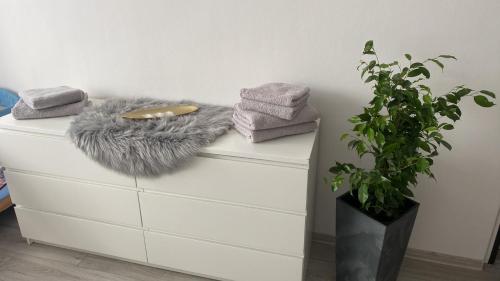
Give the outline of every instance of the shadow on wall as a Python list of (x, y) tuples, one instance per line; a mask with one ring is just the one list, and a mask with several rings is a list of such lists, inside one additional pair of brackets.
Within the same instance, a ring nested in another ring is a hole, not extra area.
[[(347, 149), (347, 143), (339, 140), (341, 134), (348, 131), (352, 128), (350, 123), (347, 120), (352, 116), (360, 113), (370, 99), (371, 91), (365, 88), (363, 90), (360, 86), (360, 92), (352, 92), (348, 93), (334, 90), (334, 91), (318, 88), (311, 88), (312, 98), (311, 104), (321, 112), (322, 120), (320, 126), (320, 144), (316, 187), (315, 226), (314, 231), (319, 233), (330, 234), (335, 233), (335, 198), (346, 191), (346, 187), (334, 193), (331, 191), (330, 186), (323, 181), (324, 177), (329, 177), (328, 169), (337, 161), (342, 162), (352, 162), (361, 166), (367, 166), (370, 162), (369, 158), (360, 159), (350, 150)], [(317, 214), (321, 212), (321, 217)]]

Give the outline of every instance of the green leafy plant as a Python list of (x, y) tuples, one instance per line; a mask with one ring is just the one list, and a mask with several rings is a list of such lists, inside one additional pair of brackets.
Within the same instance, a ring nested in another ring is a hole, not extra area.
[(362, 60), (358, 68), (365, 83), (373, 85), (373, 98), (360, 114), (353, 116), (349, 120), (353, 125), (352, 132), (343, 134), (341, 140), (349, 139), (348, 147), (356, 151), (359, 156), (372, 155), (374, 162), (373, 168), (369, 169), (360, 168), (350, 163), (337, 163), (329, 171), (335, 175), (331, 180), (332, 191), (337, 190), (348, 177), (350, 184), (350, 192), (359, 202), (359, 207), (367, 212), (391, 218), (400, 214), (408, 199), (414, 196), (411, 190), (417, 183), (417, 174), (424, 174), (434, 178), (431, 168), (433, 160), (438, 154), (438, 147), (443, 146), (449, 150), (453, 147), (444, 139), (442, 131), (455, 129), (453, 123), (460, 119), (462, 114), (459, 105), (463, 98), (473, 97), (476, 104), (483, 107), (490, 107), (494, 105), (495, 93), (485, 90), (475, 90), (462, 86), (458, 86), (442, 96), (434, 96), (429, 86), (425, 85), (425, 81), (429, 79), (431, 75), (427, 66), (433, 64), (443, 70), (445, 60), (457, 60), (453, 55), (442, 55), (419, 62), (413, 60), (411, 54), (405, 54), (405, 63), (396, 61), (389, 63), (380, 62), (373, 45), (373, 41), (367, 41), (362, 54), (369, 60)]

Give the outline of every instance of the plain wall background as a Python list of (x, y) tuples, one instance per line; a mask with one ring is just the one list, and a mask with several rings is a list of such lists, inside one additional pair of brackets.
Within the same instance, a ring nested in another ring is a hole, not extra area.
[[(436, 93), (444, 93), (459, 83), (500, 92), (500, 1), (463, 1), (449, 0), (401, 1), (261, 0), (245, 1), (223, 0), (157, 0), (153, 1), (97, 0), (0, 0), (0, 86), (16, 90), (65, 84), (83, 88), (93, 97), (119, 97), (148, 96), (167, 99), (191, 98), (199, 101), (231, 105), (238, 101), (239, 89), (270, 81), (281, 81), (309, 85), (313, 90), (311, 103), (322, 112), (320, 158), (316, 206), (316, 233), (334, 234), (335, 196), (321, 180), (334, 160), (359, 162), (337, 137), (349, 128), (346, 118), (358, 113), (371, 97), (370, 88), (361, 82), (356, 67), (365, 41), (372, 38), (383, 60), (403, 59), (402, 54), (409, 51), (417, 60), (444, 53), (456, 54), (460, 61), (447, 64), (444, 74), (433, 68), (431, 85)], [(443, 151), (433, 168), (439, 182), (423, 179), (418, 186), (417, 197), (421, 206), (410, 247), (476, 259), (485, 259), (500, 204), (500, 107), (483, 111), (468, 100), (463, 106), (463, 120), (456, 125), (456, 130), (446, 135), (454, 147), (452, 152)]]

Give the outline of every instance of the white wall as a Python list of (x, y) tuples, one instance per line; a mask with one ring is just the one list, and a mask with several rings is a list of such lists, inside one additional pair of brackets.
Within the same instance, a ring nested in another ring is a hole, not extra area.
[[(448, 66), (444, 75), (436, 69), (433, 73), (433, 86), (437, 94), (459, 84), (490, 89), (500, 93), (500, 1), (466, 1), (446, 0), (404, 1), (260, 0), (246, 1), (224, 0), (159, 0), (155, 1), (93, 0), (0, 0), (0, 85), (16, 90), (65, 84), (83, 88), (93, 96), (149, 96), (168, 99), (192, 98), (201, 101), (230, 105), (237, 102), (239, 89), (269, 81), (285, 81), (310, 85), (313, 89), (312, 104), (319, 108), (323, 116), (321, 136), (320, 179), (334, 160), (357, 161), (338, 139), (341, 132), (348, 129), (347, 118), (358, 112), (369, 99), (370, 88), (362, 84), (355, 69), (364, 42), (371, 38), (384, 59), (391, 60), (408, 51), (419, 59), (447, 52), (455, 55), (461, 60)], [(412, 247), (476, 259), (485, 257), (500, 203), (500, 109), (481, 110), (468, 101), (464, 106), (464, 118), (448, 136), (455, 149), (451, 152), (444, 151), (434, 169), (439, 181), (422, 180), (418, 188), (418, 198), (422, 204), (411, 243)], [(316, 232), (334, 234), (335, 195), (318, 180)]]

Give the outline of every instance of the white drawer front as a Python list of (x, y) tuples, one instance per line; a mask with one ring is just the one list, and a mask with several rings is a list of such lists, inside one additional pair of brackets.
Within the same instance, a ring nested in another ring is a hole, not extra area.
[(268, 165), (246, 162), (200, 157), (196, 157), (185, 166), (158, 178), (137, 178), (137, 186), (144, 189), (211, 199), (259, 206), (281, 210), (294, 211), (302, 213), (306, 213), (307, 181), (307, 170), (294, 168)]
[(140, 210), (136, 191), (108, 187), (60, 179), (34, 175), (10, 171), (5, 171), (9, 184), (10, 191), (15, 204), (25, 207), (38, 210), (97, 220), (114, 223), (139, 227), (141, 226)]
[(145, 238), (149, 263), (169, 268), (222, 279), (226, 280), (243, 281), (301, 281), (302, 277), (303, 259), (256, 251), (252, 250), (185, 238), (149, 232), (145, 231)]
[(134, 178), (119, 174), (109, 169), (103, 167), (96, 162), (87, 157), (84, 153), (78, 150), (68, 139), (61, 137), (55, 137), (14, 132), (4, 130), (0, 130), (0, 164), (6, 167), (26, 171), (32, 171), (66, 177), (75, 178), (110, 184), (135, 187), (135, 183)]
[(145, 192), (139, 192), (144, 227), (165, 232), (233, 245), (302, 257), (304, 252), (305, 216), (275, 212), (259, 209), (218, 203), (172, 196), (167, 196)]
[(16, 207), (15, 211), (17, 216), (23, 237), (72, 248), (119, 257), (142, 262), (146, 262), (146, 255), (144, 245), (143, 231), (139, 230), (86, 220), (52, 214)]

